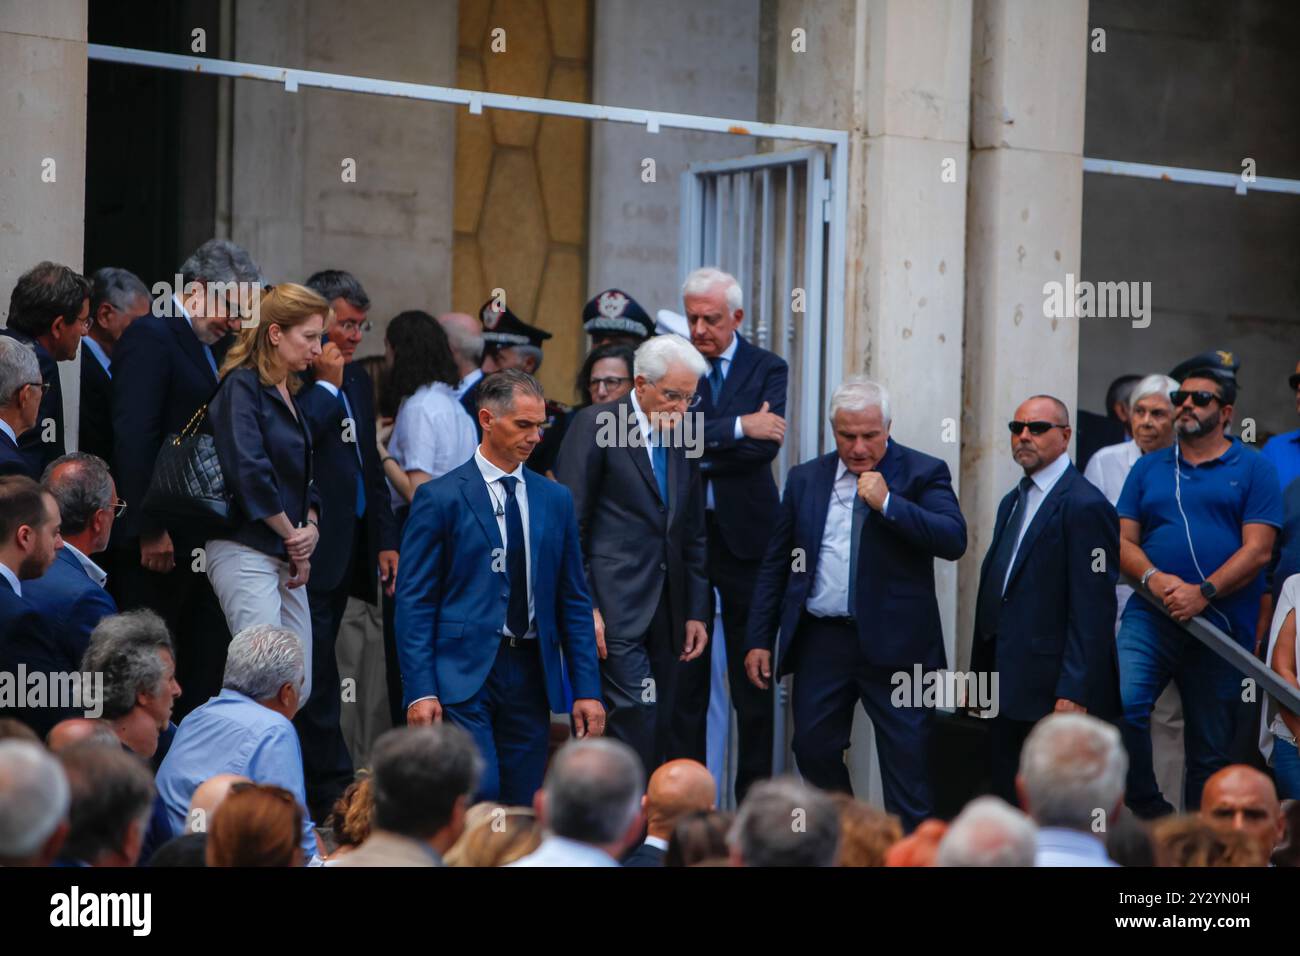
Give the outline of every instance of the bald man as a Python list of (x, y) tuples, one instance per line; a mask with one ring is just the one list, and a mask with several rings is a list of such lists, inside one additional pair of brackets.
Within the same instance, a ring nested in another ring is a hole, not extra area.
[(1267, 860), (1285, 835), (1286, 824), (1272, 779), (1250, 766), (1238, 764), (1223, 768), (1209, 778), (1203, 789), (1199, 814), (1202, 819), (1217, 828), (1240, 831), (1258, 844)]
[(98, 719), (79, 717), (66, 719), (56, 724), (49, 732), (46, 739), (46, 745), (50, 751), (57, 754), (75, 744), (88, 740), (113, 746), (121, 746), (117, 736), (108, 722)]
[(458, 398), (477, 425), (476, 403), (472, 392), (484, 375), (480, 367), (484, 348), (483, 327), (480, 319), (465, 313), (451, 312), (439, 315), (437, 319), (447, 334), (459, 377), (455, 391)]
[(669, 839), (678, 822), (691, 813), (712, 810), (716, 807), (716, 783), (707, 768), (699, 762), (689, 759), (676, 759), (661, 765), (651, 776), (642, 803), (647, 820), (647, 835), (643, 843), (625, 859), (623, 865), (629, 867), (663, 867)]
[(234, 774), (218, 774), (200, 783), (193, 793), (184, 831), (159, 847), (149, 861), (149, 867), (202, 867), (206, 865), (205, 860), (207, 831), (215, 811), (236, 783), (252, 783), (247, 777)]

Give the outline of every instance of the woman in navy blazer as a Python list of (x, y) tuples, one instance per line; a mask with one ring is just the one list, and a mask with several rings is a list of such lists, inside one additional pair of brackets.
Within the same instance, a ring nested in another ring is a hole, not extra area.
[(310, 690), (310, 614), (306, 590), (312, 554), (318, 540), (319, 499), (312, 485), (310, 427), (293, 397), (300, 385), (296, 374), (306, 370), (321, 352), (323, 329), (331, 307), (309, 287), (282, 283), (261, 296), (256, 321), (241, 330), (222, 367), (222, 382), (208, 410), (225, 484), (232, 497), (230, 527), (206, 543), (206, 570), (233, 635), (249, 626), (263, 624), (287, 628), (300, 636), (309, 661), (299, 703), (308, 701)]

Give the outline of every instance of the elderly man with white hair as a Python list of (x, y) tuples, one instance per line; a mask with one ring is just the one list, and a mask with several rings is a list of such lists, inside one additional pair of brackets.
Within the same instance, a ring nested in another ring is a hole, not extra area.
[(883, 385), (858, 377), (843, 382), (832, 397), (829, 417), (837, 449), (792, 469), (754, 589), (749, 615), (745, 663), (748, 679), (763, 690), (787, 673), (795, 673), (791, 706), (794, 729), (793, 748), (802, 777), (822, 789), (852, 792), (845, 761), (856, 704), (860, 700), (872, 722), (879, 754), (885, 807), (910, 831), (934, 812), (928, 759), (935, 707), (956, 704), (922, 692), (922, 670), (935, 672), (947, 666), (934, 580), (934, 559), (957, 561), (966, 549), (967, 533), (946, 463), (891, 439), (891, 403)]
[(1026, 739), (1020, 755), (1020, 766), (1015, 785), (1020, 804), (1039, 826), (1035, 865), (1042, 867), (1065, 866), (1103, 867), (1116, 865), (1107, 855), (1104, 840), (1108, 829), (1120, 811), (1129, 761), (1117, 729), (1096, 717), (1070, 712), (1057, 712), (1039, 721)]
[[(254, 625), (241, 630), (229, 644), (222, 691), (191, 712), (182, 722), (157, 774), (158, 791), (164, 801), (173, 837), (186, 831), (187, 813), (196, 787), (217, 774), (239, 774), (257, 783), (278, 785), (292, 793), (301, 807), (306, 807), (302, 757), (297, 733), (291, 721), (302, 704), (302, 690), (306, 679), (303, 643), (292, 631), (271, 625)], [(303, 851), (306, 860), (318, 852), (313, 825), (304, 809)]]
[(984, 796), (975, 799), (965, 807), (949, 827), (939, 846), (936, 865), (942, 867), (1034, 867), (1037, 848), (1037, 828), (1028, 816), (996, 797)]
[(705, 714), (678, 710), (676, 692), (679, 662), (693, 661), (705, 652), (713, 603), (708, 581), (703, 489), (698, 464), (703, 437), (693, 410), (709, 365), (690, 343), (680, 337), (668, 335), (649, 338), (634, 354), (634, 390), (619, 401), (585, 408), (576, 414), (563, 442), (555, 469), (556, 477), (572, 491), (587, 579), (590, 585), (608, 733), (632, 747), (649, 773), (670, 758), (693, 756)]
[(57, 858), (69, 831), (70, 788), (60, 762), (39, 745), (21, 739), (0, 740), (0, 867), (48, 866)]

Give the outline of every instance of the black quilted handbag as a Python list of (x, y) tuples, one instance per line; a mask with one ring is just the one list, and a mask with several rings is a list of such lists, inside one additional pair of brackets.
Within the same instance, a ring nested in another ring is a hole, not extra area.
[(198, 431), (216, 390), (195, 413), (179, 434), (167, 437), (158, 454), (149, 488), (142, 506), (144, 512), (169, 527), (188, 527), (208, 533), (230, 527), (231, 495), (227, 490), (213, 436)]

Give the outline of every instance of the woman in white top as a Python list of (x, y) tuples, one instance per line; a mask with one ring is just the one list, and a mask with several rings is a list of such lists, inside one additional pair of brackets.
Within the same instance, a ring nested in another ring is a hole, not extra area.
[[(1280, 799), (1300, 799), (1300, 756), (1297, 752), (1296, 739), (1300, 729), (1300, 716), (1279, 706), (1271, 696), (1265, 695), (1262, 710), (1259, 742), (1261, 753), (1274, 769)], [(1300, 574), (1294, 574), (1284, 581), (1273, 616), (1266, 660), (1274, 671), (1293, 687), (1300, 688), (1297, 676), (1297, 645), (1296, 608), (1300, 598)]]
[(459, 377), (445, 331), (432, 315), (421, 311), (402, 312), (390, 322), (386, 334), (386, 358), (388, 366), (380, 407), (388, 414), (395, 414), (395, 422), (378, 430), (378, 449), (389, 486), (394, 511), (404, 515), (419, 485), (437, 478), (473, 457), (478, 436), (472, 420), (457, 398), (454, 389)]

